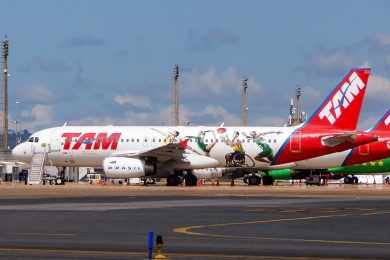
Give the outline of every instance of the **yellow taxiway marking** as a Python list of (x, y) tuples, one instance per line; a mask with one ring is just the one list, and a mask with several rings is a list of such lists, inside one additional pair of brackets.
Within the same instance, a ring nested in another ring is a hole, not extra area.
[[(183, 227), (175, 228), (173, 232), (189, 235), (201, 236), (219, 238), (243, 239), (264, 240), (290, 241), (295, 242), (314, 242), (318, 243), (339, 244), (348, 244), (371, 245), (390, 245), (390, 242), (361, 241), (337, 240), (312, 239), (294, 238), (272, 237), (249, 236), (245, 236), (227, 235), (197, 232), (193, 231), (196, 229), (200, 229), (216, 227), (221, 227), (242, 225), (273, 223), (294, 221), (307, 220), (311, 220), (331, 218), (352, 216), (357, 214), (347, 213), (345, 214), (339, 214), (327, 215), (315, 216), (292, 218), (287, 218), (264, 220), (260, 220), (241, 222), (223, 223), (217, 224), (203, 225)], [(358, 214), (362, 216), (373, 215), (386, 214), (390, 214), (390, 211), (384, 211), (380, 212), (377, 212)]]

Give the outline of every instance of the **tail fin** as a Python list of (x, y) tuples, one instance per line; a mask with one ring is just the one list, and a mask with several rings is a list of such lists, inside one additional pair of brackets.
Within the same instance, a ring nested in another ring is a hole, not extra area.
[(378, 121), (373, 128), (369, 129), (369, 131), (390, 131), (390, 110), (388, 110)]
[(352, 69), (336, 87), (332, 91), (328, 97), (323, 102), (319, 108), (308, 120), (302, 128), (309, 128), (328, 127), (346, 130), (355, 130), (358, 122), (360, 113), (366, 90), (368, 80), (371, 70), (367, 68), (360, 68), (358, 69)]

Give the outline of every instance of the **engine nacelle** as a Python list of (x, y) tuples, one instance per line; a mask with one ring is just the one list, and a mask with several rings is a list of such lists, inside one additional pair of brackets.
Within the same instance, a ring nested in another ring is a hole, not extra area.
[(193, 175), (194, 175), (199, 179), (218, 179), (222, 177), (225, 172), (225, 169), (223, 168), (205, 168), (203, 169), (196, 169), (192, 170)]
[(119, 179), (126, 178), (137, 178), (141, 177), (148, 176), (155, 174), (156, 168), (154, 164), (147, 164), (142, 160), (133, 158), (121, 157), (109, 157), (103, 160), (103, 167), (105, 174), (108, 178), (115, 178)]

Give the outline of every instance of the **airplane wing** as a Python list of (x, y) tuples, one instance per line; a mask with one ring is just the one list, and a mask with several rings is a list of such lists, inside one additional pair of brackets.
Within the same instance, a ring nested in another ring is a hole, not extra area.
[(345, 134), (338, 134), (330, 136), (326, 136), (321, 139), (321, 143), (325, 146), (330, 147), (334, 147), (341, 144), (348, 142), (348, 143), (352, 143), (354, 142), (356, 138), (356, 134), (352, 133), (347, 133)]
[(185, 144), (182, 142), (173, 142), (175, 143), (170, 143), (154, 148), (146, 150), (138, 151), (123, 151), (119, 153), (115, 153), (110, 156), (119, 157), (127, 157), (132, 158), (137, 157), (135, 158), (144, 157), (153, 157), (157, 159), (158, 161), (162, 162), (170, 160), (179, 160), (183, 159), (183, 155), (185, 152)]

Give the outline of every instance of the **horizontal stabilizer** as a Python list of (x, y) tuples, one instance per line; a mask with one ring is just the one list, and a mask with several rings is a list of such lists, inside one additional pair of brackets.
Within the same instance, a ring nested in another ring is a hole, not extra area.
[(326, 136), (321, 139), (321, 143), (325, 146), (330, 147), (334, 147), (341, 144), (348, 142), (349, 143), (353, 143), (356, 139), (356, 134), (340, 134), (338, 135)]

